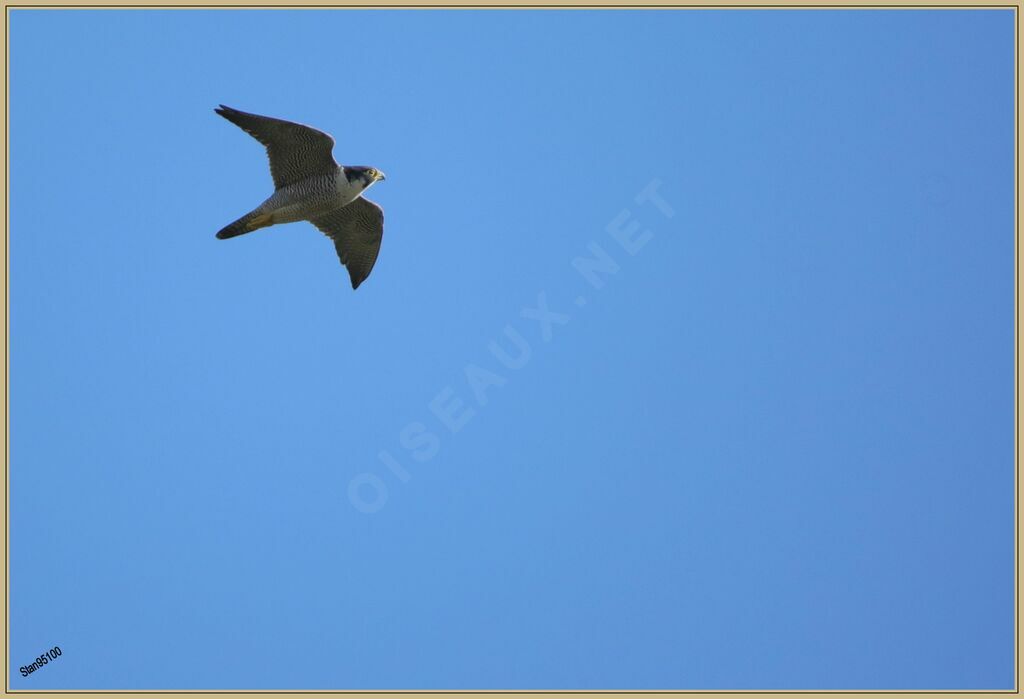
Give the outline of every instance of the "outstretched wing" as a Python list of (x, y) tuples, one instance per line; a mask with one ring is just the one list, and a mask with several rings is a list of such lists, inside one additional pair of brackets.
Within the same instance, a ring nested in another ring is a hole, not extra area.
[(353, 289), (357, 288), (369, 275), (377, 258), (382, 240), (383, 224), (383, 212), (379, 206), (361, 197), (357, 197), (354, 201), (341, 208), (310, 220), (316, 227), (333, 240), (340, 262), (348, 268)]
[(275, 188), (279, 189), (307, 178), (332, 173), (337, 166), (332, 154), (334, 141), (331, 136), (307, 126), (274, 118), (247, 113), (221, 105), (216, 112), (248, 133), (266, 147)]

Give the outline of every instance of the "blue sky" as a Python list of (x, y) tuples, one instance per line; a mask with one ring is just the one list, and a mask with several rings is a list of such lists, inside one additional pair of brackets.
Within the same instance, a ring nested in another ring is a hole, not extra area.
[[(15, 689), (262, 688), (1009, 688), (1013, 685), (1014, 17), (1010, 11), (421, 11), (17, 11), (10, 18), (10, 687)], [(354, 293), (328, 241), (304, 222), (219, 242), (213, 234), (272, 192), (262, 147), (212, 111), (219, 104), (312, 124), (334, 135), (339, 162), (377, 166), (389, 176), (369, 194), (386, 210), (384, 246), (371, 277)], [(55, 645), (64, 655), (26, 678), (17, 669)]]

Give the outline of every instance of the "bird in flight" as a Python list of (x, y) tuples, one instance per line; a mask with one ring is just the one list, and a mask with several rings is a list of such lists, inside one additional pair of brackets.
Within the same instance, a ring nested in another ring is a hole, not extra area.
[(338, 165), (332, 155), (334, 141), (331, 136), (308, 126), (274, 118), (247, 113), (221, 105), (215, 112), (242, 129), (266, 147), (275, 188), (274, 193), (255, 209), (217, 232), (217, 239), (228, 239), (276, 224), (307, 220), (333, 240), (340, 261), (348, 270), (354, 290), (369, 276), (379, 252), (383, 229), (383, 213), (380, 207), (362, 196), (366, 189), (385, 178), (383, 173), (372, 167)]

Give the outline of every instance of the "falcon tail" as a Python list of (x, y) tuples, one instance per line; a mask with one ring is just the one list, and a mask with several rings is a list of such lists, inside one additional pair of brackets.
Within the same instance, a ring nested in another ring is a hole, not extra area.
[(274, 222), (271, 214), (251, 212), (225, 227), (216, 234), (217, 239), (226, 239), (235, 237), (241, 235), (272, 225)]

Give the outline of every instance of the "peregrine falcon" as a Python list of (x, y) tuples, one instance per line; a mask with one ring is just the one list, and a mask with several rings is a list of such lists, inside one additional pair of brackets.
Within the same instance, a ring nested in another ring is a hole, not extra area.
[(383, 212), (379, 206), (362, 197), (365, 190), (385, 177), (383, 173), (372, 167), (338, 165), (332, 155), (334, 141), (331, 136), (308, 126), (274, 118), (244, 112), (221, 105), (215, 112), (238, 126), (266, 147), (275, 188), (274, 193), (255, 209), (224, 228), (215, 235), (219, 239), (231, 238), (276, 224), (307, 220), (333, 240), (340, 261), (348, 270), (354, 290), (369, 276), (378, 255), (383, 232)]

